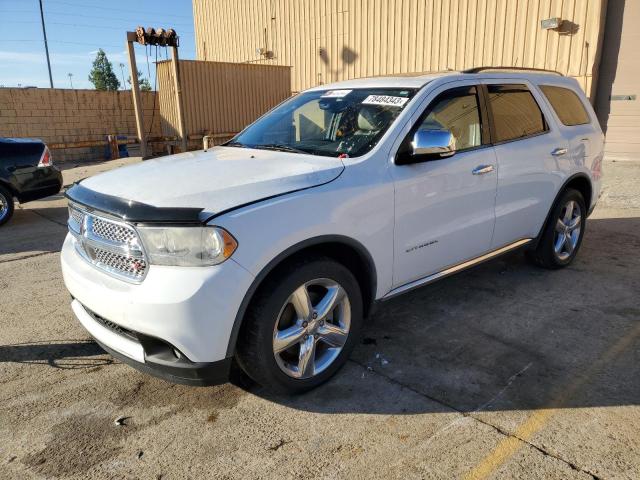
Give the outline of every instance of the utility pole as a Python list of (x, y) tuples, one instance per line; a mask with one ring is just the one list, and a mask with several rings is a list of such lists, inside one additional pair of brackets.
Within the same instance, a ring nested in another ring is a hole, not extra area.
[(73, 89), (72, 77), (73, 75), (72, 73), (68, 73), (68, 76), (70, 81), (71, 89)]
[(126, 90), (126, 85), (124, 73), (124, 69), (125, 65), (124, 63), (120, 63), (119, 65), (121, 69), (123, 85), (123, 90)]
[(126, 44), (128, 55), (131, 80), (131, 90), (133, 98), (135, 117), (136, 115), (136, 124), (141, 154), (143, 158), (147, 157), (147, 150), (146, 133), (144, 130), (144, 123), (142, 103), (137, 74), (137, 68), (135, 56), (135, 52), (133, 42), (137, 42), (137, 36), (135, 32), (127, 32), (127, 40)]
[(175, 45), (171, 47), (173, 70), (174, 86), (176, 97), (176, 101), (178, 117), (178, 125), (181, 141), (182, 152), (186, 152), (188, 147), (188, 141), (185, 127), (184, 116), (184, 111), (182, 101), (182, 93), (180, 77), (180, 73), (178, 53), (178, 49)]
[(54, 88), (53, 84), (51, 68), (48, 48), (46, 32), (45, 25), (43, 9), (42, 0), (39, 0), (40, 11), (41, 15), (42, 28), (46, 55), (50, 82), (50, 88)]

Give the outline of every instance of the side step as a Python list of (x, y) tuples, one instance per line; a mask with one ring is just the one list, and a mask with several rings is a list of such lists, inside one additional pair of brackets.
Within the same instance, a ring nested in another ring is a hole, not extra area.
[(471, 267), (528, 244), (533, 240), (529, 238), (520, 240), (475, 258), (453, 266), (441, 271), (403, 285), (392, 290), (380, 299), (387, 300), (401, 294), (428, 284)]

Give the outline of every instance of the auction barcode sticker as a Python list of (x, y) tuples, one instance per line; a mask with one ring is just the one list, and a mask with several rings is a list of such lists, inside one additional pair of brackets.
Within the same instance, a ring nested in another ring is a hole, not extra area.
[(352, 90), (348, 89), (349, 90), (343, 89), (341, 90), (331, 90), (326, 92), (321, 96), (324, 98), (340, 98), (344, 97), (349, 94)]
[(409, 99), (405, 97), (392, 96), (386, 95), (369, 95), (361, 104), (383, 105), (388, 106), (402, 107)]

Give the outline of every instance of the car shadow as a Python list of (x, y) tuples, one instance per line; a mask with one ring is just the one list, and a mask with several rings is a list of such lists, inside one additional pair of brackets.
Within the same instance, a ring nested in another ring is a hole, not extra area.
[(555, 271), (543, 270), (529, 264), (522, 253), (511, 254), (379, 305), (365, 329), (363, 341), (357, 346), (346, 367), (325, 385), (306, 394), (292, 397), (272, 395), (257, 385), (243, 387), (264, 398), (297, 409), (323, 413), (403, 414), (450, 411), (468, 412), (560, 408), (602, 407), (640, 404), (640, 255), (640, 219), (636, 218), (590, 219), (580, 254), (570, 267)]
[[(62, 369), (73, 369), (90, 368), (116, 363), (98, 344), (92, 341), (57, 341), (53, 341), (5, 345), (0, 345), (0, 364), (9, 362), (31, 364), (46, 364), (52, 367)], [(100, 356), (105, 358), (93, 358)]]
[(50, 208), (17, 208), (12, 219), (6, 224), (0, 228), (0, 261), (24, 254), (34, 254), (45, 252), (56, 252), (60, 250), (67, 232), (66, 219), (68, 215), (66, 207), (52, 207)]

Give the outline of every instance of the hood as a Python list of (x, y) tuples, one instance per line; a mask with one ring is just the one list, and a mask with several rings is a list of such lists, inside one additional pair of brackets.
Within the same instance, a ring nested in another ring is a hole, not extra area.
[(215, 147), (207, 151), (189, 152), (146, 161), (100, 174), (82, 181), (81, 186), (98, 193), (159, 208), (201, 208), (204, 215), (209, 216), (239, 206), (275, 196), (328, 183), (338, 177), (344, 169), (341, 159), (283, 152), (230, 147)]

